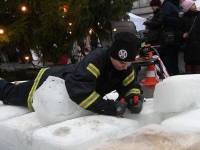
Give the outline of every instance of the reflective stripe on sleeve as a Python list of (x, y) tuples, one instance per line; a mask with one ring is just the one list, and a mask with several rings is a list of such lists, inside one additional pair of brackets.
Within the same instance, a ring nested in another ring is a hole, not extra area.
[(130, 89), (127, 93), (126, 91), (125, 96), (126, 97), (131, 94), (135, 94), (140, 95), (140, 90), (136, 88), (134, 88)]
[(35, 92), (41, 78), (43, 74), (48, 68), (42, 68), (39, 72), (35, 80), (34, 79), (34, 83), (32, 87), (30, 93), (29, 91), (28, 102), (28, 107), (31, 112), (35, 111), (34, 110), (33, 105), (32, 107), (33, 97)]
[(131, 83), (134, 79), (134, 71), (132, 71), (132, 73), (126, 77), (123, 81), (123, 85), (126, 86)]
[(98, 99), (100, 95), (95, 91), (91, 94), (89, 94), (91, 95), (79, 104), (79, 105), (84, 108), (87, 108)]
[(91, 63), (87, 66), (87, 70), (89, 70), (97, 79), (100, 74), (100, 71), (99, 70), (96, 66)]

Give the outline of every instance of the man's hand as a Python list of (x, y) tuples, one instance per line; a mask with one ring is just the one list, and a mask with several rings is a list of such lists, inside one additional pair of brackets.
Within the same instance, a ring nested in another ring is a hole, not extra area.
[(121, 100), (116, 100), (116, 116), (119, 117), (123, 117), (123, 115), (128, 105), (124, 98), (119, 99)]

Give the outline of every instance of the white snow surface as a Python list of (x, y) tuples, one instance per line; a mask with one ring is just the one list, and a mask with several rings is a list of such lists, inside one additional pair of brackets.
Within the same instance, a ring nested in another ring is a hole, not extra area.
[(155, 111), (162, 112), (181, 112), (190, 109), (199, 108), (200, 106), (200, 77), (199, 73), (194, 75), (184, 75), (174, 76), (166, 79), (162, 82), (161, 82), (155, 87), (154, 98), (154, 107)]
[(57, 123), (74, 118), (80, 117), (81, 116), (90, 115), (93, 113), (90, 111), (88, 111), (76, 104), (70, 99), (65, 86), (65, 82), (63, 79), (56, 77), (49, 76), (45, 82), (39, 87), (34, 95), (33, 104), (34, 109), (41, 123), (45, 126)]
[[(143, 105), (143, 109), (140, 114), (131, 114), (128, 109), (124, 114), (124, 118), (120, 118), (95, 114), (84, 110), (71, 101), (65, 89), (65, 86), (63, 80), (55, 77), (49, 77), (46, 81), (37, 91), (34, 98), (34, 103), (35, 112), (30, 113), (27, 108), (15, 106), (7, 106), (0, 103), (0, 150), (45, 150), (43, 149), (53, 150), (115, 150), (139, 149), (146, 150), (165, 150), (169, 149), (186, 150), (200, 150), (200, 110), (199, 106), (200, 100), (199, 89), (200, 75), (180, 75), (167, 78), (156, 85), (153, 98), (145, 99)], [(116, 99), (118, 95), (115, 91), (104, 97), (110, 99)]]

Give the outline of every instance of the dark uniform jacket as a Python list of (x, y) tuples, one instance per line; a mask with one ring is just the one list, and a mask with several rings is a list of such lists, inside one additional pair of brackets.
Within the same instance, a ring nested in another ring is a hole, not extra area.
[[(57, 70), (48, 69), (43, 72), (37, 75), (42, 77), (39, 83), (38, 82), (38, 87), (44, 82), (49, 75), (59, 77), (65, 80), (67, 90), (70, 97), (73, 101), (82, 107), (88, 110), (92, 111), (96, 113), (108, 115), (115, 115), (115, 104), (114, 100), (107, 100), (103, 99), (104, 96), (114, 90), (118, 92), (120, 96), (125, 97), (131, 94), (140, 94), (140, 87), (135, 84), (135, 75), (134, 71), (131, 66), (126, 70), (119, 71), (115, 69), (112, 65), (110, 58), (110, 49), (99, 49), (93, 51), (88, 55), (80, 62), (76, 64), (72, 64), (61, 68)], [(30, 95), (29, 100), (30, 108), (31, 106), (31, 97)], [(33, 88), (29, 95), (35, 92)]]

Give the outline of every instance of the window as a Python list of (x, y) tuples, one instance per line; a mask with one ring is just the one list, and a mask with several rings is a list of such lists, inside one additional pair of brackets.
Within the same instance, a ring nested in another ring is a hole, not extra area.
[(149, 0), (138, 0), (133, 3), (133, 8), (147, 7), (149, 6)]

